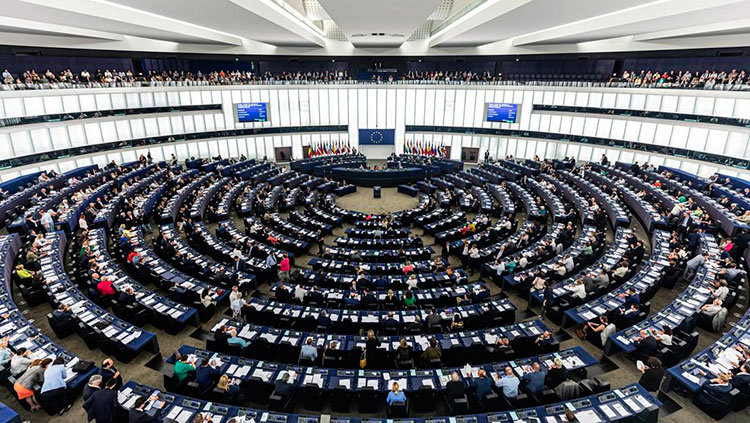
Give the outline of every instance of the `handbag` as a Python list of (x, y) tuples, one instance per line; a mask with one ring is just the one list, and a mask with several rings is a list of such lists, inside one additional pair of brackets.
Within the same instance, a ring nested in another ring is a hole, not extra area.
[(88, 371), (94, 365), (93, 361), (88, 361), (80, 360), (70, 369), (74, 372), (79, 373), (83, 373)]
[(575, 330), (576, 335), (582, 340), (585, 340), (587, 336), (587, 332), (585, 329), (585, 327), (581, 326)]
[(364, 351), (363, 351), (360, 358), (359, 363), (360, 368), (364, 369), (367, 365), (367, 361), (366, 356)]

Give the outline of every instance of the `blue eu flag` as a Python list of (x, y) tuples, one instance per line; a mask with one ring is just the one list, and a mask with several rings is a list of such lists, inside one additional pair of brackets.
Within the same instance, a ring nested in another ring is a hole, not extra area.
[(395, 145), (395, 129), (359, 129), (359, 145)]

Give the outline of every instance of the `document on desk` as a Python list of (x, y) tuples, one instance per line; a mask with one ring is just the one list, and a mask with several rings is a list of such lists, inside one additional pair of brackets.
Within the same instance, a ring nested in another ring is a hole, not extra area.
[(641, 411), (643, 408), (640, 404), (633, 400), (633, 398), (625, 398), (624, 400), (625, 404), (629, 406), (633, 411), (637, 413)]
[(351, 389), (351, 379), (340, 379), (338, 382), (339, 386), (341, 386), (347, 389)]
[(613, 419), (617, 418), (617, 414), (606, 404), (602, 404), (599, 408), (609, 419)]
[(580, 411), (575, 413), (576, 420), (581, 423), (599, 423), (602, 421), (596, 413), (596, 412), (590, 409), (588, 410)]
[(179, 406), (175, 405), (165, 417), (166, 419), (175, 420), (178, 415), (183, 411), (183, 408)]
[(646, 399), (643, 395), (636, 395), (634, 398), (634, 400), (640, 404), (643, 408), (647, 408), (651, 406), (652, 404), (651, 402)]
[(688, 372), (683, 372), (682, 375), (683, 377), (692, 383), (699, 385), (700, 383), (700, 378)]
[(189, 422), (189, 421), (193, 415), (193, 411), (188, 409), (184, 409), (186, 410), (181, 411), (177, 417), (174, 419), (179, 423), (185, 423)]
[(251, 368), (251, 366), (243, 366), (239, 368), (235, 375), (236, 377), (241, 378), (245, 377), (249, 372)]

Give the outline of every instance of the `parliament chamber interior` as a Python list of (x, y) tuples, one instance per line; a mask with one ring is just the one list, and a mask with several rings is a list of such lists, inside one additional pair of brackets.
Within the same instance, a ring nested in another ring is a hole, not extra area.
[(745, 422), (750, 411), (750, 319), (747, 272), (750, 256), (750, 1), (430, 0), (361, 2), (338, 0), (215, 0), (211, 1), (79, 0), (74, 1), (6, 0), (0, 30), (0, 423), (454, 423)]

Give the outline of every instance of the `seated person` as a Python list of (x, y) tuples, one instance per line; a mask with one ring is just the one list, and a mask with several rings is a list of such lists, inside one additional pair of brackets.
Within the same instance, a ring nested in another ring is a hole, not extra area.
[(713, 298), (721, 300), (722, 302), (725, 301), (729, 293), (729, 291), (726, 280), (720, 280), (717, 287), (709, 287), (709, 289)]
[(393, 382), (391, 391), (388, 393), (386, 401), (389, 406), (392, 406), (394, 402), (406, 403), (406, 398), (404, 392), (400, 390), (400, 386), (397, 382)]
[(310, 360), (313, 363), (315, 363), (318, 357), (318, 353), (317, 349), (313, 344), (313, 338), (308, 338), (305, 343), (301, 348), (299, 360), (301, 361), (304, 359)]
[(656, 355), (658, 348), (658, 343), (656, 339), (646, 330), (641, 330), (639, 333), (639, 337), (635, 339), (634, 345), (636, 350), (633, 354), (633, 359), (643, 360), (647, 360), (648, 358)]
[(219, 374), (218, 370), (212, 364), (211, 360), (207, 358), (203, 358), (200, 365), (196, 370), (196, 376), (195, 380), (198, 384), (201, 390), (204, 391), (210, 387), (214, 383), (215, 379)]
[(196, 370), (194, 363), (191, 363), (187, 354), (180, 356), (174, 365), (173, 374), (176, 379), (181, 382), (187, 378), (190, 372), (192, 372)]
[(549, 368), (547, 375), (545, 379), (545, 385), (550, 389), (554, 389), (563, 382), (568, 379), (568, 373), (567, 369), (563, 365), (562, 361), (558, 356), (553, 362)]
[[(603, 347), (606, 343), (608, 336), (615, 332), (616, 328), (614, 324), (610, 323), (605, 315), (599, 316), (599, 322), (588, 322), (583, 328), (586, 339), (590, 339), (593, 344)], [(594, 334), (598, 334), (599, 338), (589, 338), (589, 334), (587, 332), (588, 329), (592, 330)]]
[(98, 292), (101, 296), (106, 298), (110, 298), (114, 297), (115, 293), (113, 286), (113, 282), (107, 278), (103, 278), (103, 279), (99, 281), (96, 287)]
[(503, 395), (507, 398), (516, 398), (518, 394), (518, 388), (520, 384), (520, 381), (513, 371), (511, 367), (507, 366), (502, 376), (498, 373), (496, 373), (495, 381), (495, 385), (502, 390)]
[(128, 412), (128, 422), (135, 423), (154, 423), (158, 422), (161, 415), (161, 410), (168, 404), (164, 401), (161, 402), (159, 408), (155, 413), (146, 411), (147, 403), (150, 399), (155, 401), (156, 397), (147, 399), (145, 396), (138, 396), (135, 401), (132, 408)]
[(243, 349), (250, 345), (250, 342), (238, 336), (237, 331), (236, 329), (232, 329), (230, 332), (230, 336), (227, 340), (227, 344), (230, 345), (236, 345)]
[(545, 388), (545, 379), (548, 372), (546, 368), (542, 368), (539, 362), (535, 362), (532, 366), (530, 371), (525, 374), (522, 379), (526, 384), (525, 386), (526, 390), (534, 394), (541, 393)]
[(701, 310), (703, 314), (709, 317), (712, 317), (718, 313), (723, 307), (722, 302), (719, 298), (715, 298), (712, 302), (701, 307)]
[(412, 362), (412, 347), (410, 346), (405, 338), (400, 338), (399, 345), (396, 350), (396, 363), (408, 362)]
[(398, 321), (395, 319), (393, 311), (388, 311), (386, 319), (382, 322), (382, 325), (386, 328), (394, 328), (398, 327)]
[[(697, 405), (700, 407), (709, 407), (719, 405), (715, 403), (716, 399), (721, 400), (725, 400), (727, 396), (733, 387), (730, 383), (730, 376), (720, 372), (717, 377), (712, 379), (706, 379), (701, 386), (698, 392), (696, 399)], [(705, 372), (698, 370), (701, 375), (705, 376)]]
[(128, 287), (127, 289), (121, 292), (118, 298), (118, 302), (121, 306), (126, 307), (134, 304), (136, 300), (134, 293), (133, 287)]
[(215, 390), (219, 391), (223, 393), (222, 403), (232, 404), (236, 404), (240, 403), (239, 398), (241, 393), (239, 383), (235, 383), (235, 381), (231, 379), (226, 375), (221, 375), (216, 385)]
[(535, 339), (535, 345), (540, 348), (543, 349), (548, 345), (554, 342), (551, 331), (547, 330)]
[(333, 325), (332, 321), (325, 310), (323, 310), (320, 314), (317, 319), (317, 325), (326, 329), (331, 329)]
[(286, 403), (294, 394), (296, 390), (296, 386), (293, 382), (295, 381), (291, 379), (290, 372), (285, 371), (280, 379), (275, 382), (274, 389), (274, 393), (281, 397), (283, 403)]
[(451, 373), (450, 380), (445, 387), (445, 394), (447, 398), (454, 399), (461, 398), (465, 395), (465, 391), (464, 384), (460, 379), (458, 373), (455, 371)]
[[(343, 358), (342, 354), (338, 349), (338, 342), (335, 340), (331, 340), (329, 345), (325, 345), (324, 350), (322, 354), (322, 361), (324, 366), (338, 368)], [(331, 359), (335, 364), (334, 366), (325, 363)]]
[(451, 332), (452, 331), (462, 331), (464, 327), (464, 323), (459, 313), (454, 313), (453, 316), (450, 327)]
[(56, 322), (60, 324), (67, 324), (74, 323), (72, 311), (71, 311), (69, 306), (65, 304), (60, 304), (57, 309), (53, 311), (52, 315)]
[(750, 362), (746, 362), (739, 367), (737, 372), (732, 376), (731, 381), (733, 387), (745, 392), (747, 391), (748, 387), (750, 387)]
[(642, 375), (638, 383), (645, 389), (651, 392), (655, 392), (659, 390), (661, 383), (667, 370), (662, 366), (662, 362), (656, 357), (649, 357), (646, 365), (643, 365), (641, 369)]
[(442, 354), (437, 342), (436, 338), (430, 338), (429, 343), (429, 347), (424, 350), (420, 358), (423, 364), (427, 367), (429, 367), (431, 361), (436, 360), (442, 360)]
[(478, 371), (477, 377), (473, 377), (470, 373), (469, 377), (473, 380), (471, 380), (471, 386), (474, 390), (477, 400), (481, 403), (485, 401), (487, 396), (492, 392), (492, 382), (483, 368)]
[(672, 330), (669, 326), (663, 325), (661, 331), (655, 329), (651, 331), (654, 338), (658, 341), (661, 346), (672, 346), (673, 342), (673, 334)]

